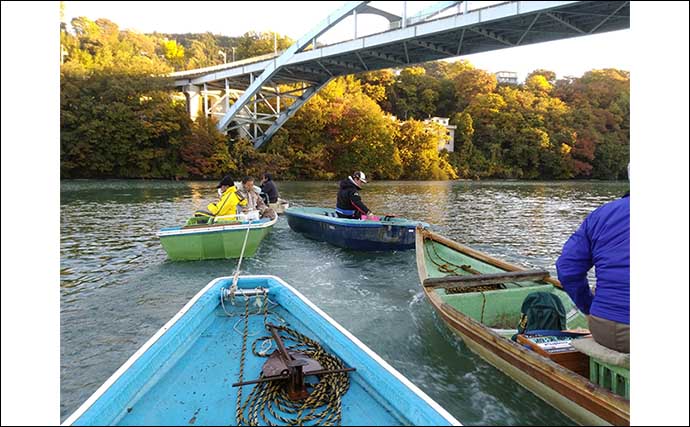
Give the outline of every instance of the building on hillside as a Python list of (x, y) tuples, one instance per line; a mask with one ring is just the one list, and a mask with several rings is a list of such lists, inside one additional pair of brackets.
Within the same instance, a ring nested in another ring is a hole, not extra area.
[(506, 71), (500, 71), (496, 73), (495, 74), (498, 83), (518, 84), (518, 79), (517, 74), (516, 72)]
[(425, 124), (432, 123), (436, 123), (444, 127), (446, 131), (443, 139), (439, 142), (438, 146), (438, 150), (445, 149), (449, 152), (454, 152), (454, 134), (457, 127), (453, 125), (449, 125), (449, 118), (436, 117), (432, 117), (423, 121)]

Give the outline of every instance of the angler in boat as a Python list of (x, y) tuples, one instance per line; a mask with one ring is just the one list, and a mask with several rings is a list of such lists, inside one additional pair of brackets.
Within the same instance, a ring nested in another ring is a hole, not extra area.
[(220, 199), (217, 203), (211, 203), (207, 206), (207, 210), (200, 210), (195, 212), (194, 216), (200, 219), (196, 223), (202, 223), (204, 218), (209, 218), (233, 215), (237, 215), (238, 206), (247, 206), (247, 200), (238, 193), (238, 187), (230, 175), (226, 175), (215, 188), (217, 188)]
[(261, 178), (261, 182), (260, 187), (265, 198), (264, 200), (266, 204), (277, 203), (279, 196), (279, 194), (276, 186), (272, 179), (272, 175), (268, 173), (264, 173)]
[[(253, 180), (247, 176), (244, 181), (248, 190), (243, 189), (242, 183), (235, 183), (228, 174), (218, 186), (220, 202), (208, 204), (208, 211), (199, 211), (182, 226), (162, 228), (157, 234), (169, 258), (174, 261), (237, 258), (243, 256), (253, 256), (265, 236), (270, 230), (277, 220), (275, 212), (264, 205), (253, 186)], [(252, 209), (257, 207), (261, 210)]]
[(279, 193), (275, 184), (273, 181), (272, 175), (266, 172), (262, 175), (260, 189), (261, 187), (261, 195), (265, 203), (270, 207), (278, 214), (283, 214), (285, 210), (289, 207), (289, 202), (279, 197)]
[(549, 272), (544, 270), (527, 270), (453, 241), (422, 227), (416, 227), (416, 252), (418, 272), (424, 293), (431, 305), (450, 328), (471, 350), (502, 371), (521, 385), (578, 423), (585, 425), (630, 425), (630, 384), (629, 355), (598, 345), (589, 335), (587, 316), (579, 310), (557, 280), (549, 277)]
[(363, 203), (359, 192), (362, 188), (363, 184), (367, 183), (365, 172), (357, 171), (351, 176), (339, 182), (339, 191), (337, 196), (336, 213), (339, 218), (358, 219), (374, 216), (367, 206)]
[(238, 192), (242, 198), (243, 198), (248, 202), (244, 208), (243, 206), (243, 211), (251, 211), (253, 210), (258, 211), (260, 218), (264, 218), (275, 219), (277, 215), (275, 211), (264, 203), (263, 199), (256, 190), (255, 192), (254, 179), (246, 175), (242, 180), (242, 184), (241, 188)]
[[(596, 342), (610, 349), (623, 353), (630, 353), (630, 200), (628, 194), (621, 198), (607, 203), (590, 213), (576, 232), (568, 239), (556, 264), (559, 280), (568, 294), (581, 312), (588, 316), (589, 328)], [(587, 273), (592, 267), (596, 267), (596, 292), (592, 293), (587, 278)]]

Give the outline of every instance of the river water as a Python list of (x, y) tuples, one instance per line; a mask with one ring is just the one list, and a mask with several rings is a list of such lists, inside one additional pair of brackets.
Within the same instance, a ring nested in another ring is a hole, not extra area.
[[(82, 404), (101, 384), (211, 279), (232, 274), (238, 260), (170, 262), (154, 233), (162, 227), (182, 224), (191, 213), (216, 198), (214, 182), (118, 181), (62, 181), (61, 186), (61, 419), (65, 418)], [(388, 253), (356, 253), (311, 240), (292, 231), (282, 216), (254, 256), (243, 261), (242, 274), (271, 274), (283, 278), (391, 364), (466, 425), (572, 425), (571, 421), (469, 351), (447, 328), (425, 300), (419, 284), (413, 250)], [(433, 229), (450, 238), (503, 259), (530, 268), (544, 268), (555, 274), (554, 264), (566, 240), (591, 210), (628, 192), (628, 182), (464, 182), (382, 182), (369, 183), (360, 194), (374, 214), (392, 213), (430, 223)], [(277, 182), (281, 195), (295, 205), (332, 207), (335, 203), (336, 182)]]

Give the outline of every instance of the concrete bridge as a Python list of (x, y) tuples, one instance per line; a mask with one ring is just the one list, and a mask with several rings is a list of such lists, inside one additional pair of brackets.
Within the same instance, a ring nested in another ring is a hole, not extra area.
[[(407, 15), (408, 2), (402, 2), (402, 12), (398, 14), (384, 10), (367, 1), (354, 1), (346, 4), (323, 20), (285, 51), (215, 66), (172, 73), (176, 85), (186, 96), (191, 117), (195, 119), (199, 112), (218, 119), (218, 128), (225, 133), (232, 132), (252, 140), (256, 149), (268, 141), (283, 124), (320, 89), (335, 77), (380, 69), (405, 67), (414, 64), (488, 51), (625, 29), (630, 27), (630, 6), (628, 1), (568, 1), (440, 2), (412, 16)], [(324, 46), (317, 40), (347, 17), (352, 17), (353, 35), (352, 39)], [(378, 34), (358, 35), (358, 18), (365, 14), (375, 14), (387, 20), (387, 28)], [(375, 2), (386, 6), (392, 2)]]

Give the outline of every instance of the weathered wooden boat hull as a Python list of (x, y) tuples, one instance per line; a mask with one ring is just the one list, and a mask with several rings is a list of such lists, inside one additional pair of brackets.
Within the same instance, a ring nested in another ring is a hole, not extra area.
[[(509, 338), (512, 333), (501, 329), (506, 327), (505, 323), (494, 328), (488, 326), (475, 319), (479, 316), (474, 304), (468, 302), (472, 297), (445, 296), (443, 291), (424, 286), (424, 280), (433, 277), (443, 277), (443, 273), (431, 260), (438, 255), (433, 251), (446, 251), (438, 257), (451, 262), (449, 250), (462, 253), (452, 265), (459, 264), (470, 265), (483, 273), (508, 272), (525, 270), (520, 267), (493, 258), (488, 255), (475, 251), (427, 230), (418, 229), (416, 235), (417, 263), (419, 276), (426, 296), (436, 311), (455, 334), (474, 352), (542, 399), (578, 423), (585, 425), (630, 425), (629, 401), (592, 383), (586, 378), (520, 345)], [(498, 321), (501, 316), (496, 313), (502, 309), (501, 304), (515, 304), (519, 312), (520, 303), (529, 292), (540, 291), (556, 293), (564, 303), (570, 302), (567, 295), (555, 287), (560, 285), (555, 279), (547, 279), (542, 282), (522, 283), (523, 288), (513, 288), (482, 292), (481, 320), (486, 315)], [(569, 323), (569, 327), (583, 326), (583, 318), (579, 312)], [(429, 250), (430, 244), (438, 244), (439, 248)], [(451, 263), (445, 263), (444, 269), (449, 269)], [(502, 303), (498, 302), (501, 298), (506, 299)], [(460, 302), (461, 297), (468, 301)]]
[[(275, 223), (277, 219), (269, 220), (265, 219), (248, 224), (218, 224), (190, 227), (173, 227), (161, 229), (158, 233), (162, 245), (171, 260), (181, 261), (232, 258), (239, 258), (246, 238), (246, 245), (244, 251), (244, 257), (252, 257), (263, 239)], [(248, 227), (250, 232), (247, 237)]]
[(290, 229), (303, 234), (310, 239), (327, 242), (342, 248), (364, 251), (382, 251), (405, 250), (414, 248), (415, 241), (414, 234), (415, 227), (420, 224), (428, 226), (424, 223), (398, 218), (393, 218), (381, 220), (363, 220), (336, 218), (334, 209), (322, 208), (288, 208), (285, 213)]
[[(342, 425), (460, 425), (453, 417), (342, 327), (293, 288), (278, 278), (271, 276), (243, 276), (238, 281), (238, 289), (258, 296), (245, 297), (240, 295), (221, 304), (221, 294), (232, 284), (232, 277), (215, 279), (203, 289), (141, 348), (74, 413), (62, 425), (237, 425), (236, 415), (238, 388), (230, 385), (239, 380), (243, 345), (245, 310), (252, 310), (247, 322), (248, 340), (262, 340), (266, 333), (267, 315), (270, 322), (284, 321), (293, 329), (320, 343), (325, 350), (341, 359), (345, 366), (357, 368), (349, 376), (349, 387), (342, 397)], [(251, 341), (244, 341), (247, 345), (243, 376), (244, 381), (258, 378), (266, 358), (253, 355)], [(261, 298), (266, 289), (271, 307), (266, 314), (256, 307), (256, 299)], [(244, 385), (241, 397), (249, 397), (253, 385)]]
[(278, 202), (274, 203), (269, 203), (268, 206), (272, 208), (276, 213), (280, 215), (284, 214), (286, 209), (289, 208), (289, 202), (285, 200), (281, 199), (278, 199)]

